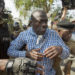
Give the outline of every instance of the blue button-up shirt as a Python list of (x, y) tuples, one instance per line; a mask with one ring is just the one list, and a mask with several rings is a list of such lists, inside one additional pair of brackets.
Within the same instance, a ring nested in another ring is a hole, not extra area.
[[(8, 55), (14, 57), (25, 57), (25, 52), (27, 51), (23, 50), (20, 50), (24, 44), (26, 44), (29, 51), (30, 50), (38, 48), (41, 48), (40, 51), (42, 54), (45, 50), (46, 49), (51, 46), (60, 46), (64, 49), (63, 50), (60, 56), (62, 59), (67, 58), (69, 55), (69, 49), (64, 43), (60, 37), (57, 33), (57, 32), (53, 30), (47, 29), (44, 35), (43, 34), (44, 40), (44, 41), (41, 46), (41, 44), (36, 44), (38, 36), (33, 30), (32, 26), (31, 28), (28, 29), (28, 30), (21, 32), (17, 38), (11, 42), (10, 47), (8, 49)], [(44, 65), (45, 69), (45, 75), (55, 75), (55, 72), (53, 68), (52, 69), (53, 62), (54, 61), (49, 59), (49, 58), (44, 57), (42, 62), (38, 62), (43, 65)]]

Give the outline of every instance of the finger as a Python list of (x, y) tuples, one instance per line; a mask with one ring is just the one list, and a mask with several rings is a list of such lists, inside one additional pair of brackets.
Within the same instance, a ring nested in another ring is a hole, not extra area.
[(36, 49), (31, 50), (33, 51), (37, 51), (36, 52), (40, 51), (40, 48)]
[(30, 58), (37, 60), (37, 55), (36, 55), (32, 53), (30, 53)]
[(47, 55), (52, 52), (54, 51), (53, 47), (52, 49), (45, 52), (44, 54)]
[(48, 52), (47, 51), (52, 49), (54, 47), (52, 46), (48, 47), (47, 50), (46, 48), (44, 52)]
[(32, 53), (39, 56), (39, 57), (43, 57), (45, 56), (41, 53), (33, 51)]
[(50, 57), (55, 54), (59, 54), (55, 51), (57, 50), (55, 50), (46, 55), (46, 57)]
[(31, 57), (36, 60), (38, 60), (38, 56), (34, 54), (31, 56)]
[(47, 58), (52, 56), (54, 53), (55, 52), (51, 52), (45, 56), (47, 57)]
[(31, 58), (38, 61), (42, 61), (43, 59), (43, 58), (38, 56), (38, 55), (33, 54), (32, 56), (31, 54)]
[(53, 54), (53, 55), (48, 58), (52, 59), (58, 54)]
[(39, 72), (40, 75), (44, 75), (44, 71), (39, 69), (37, 69), (36, 72), (37, 75)]

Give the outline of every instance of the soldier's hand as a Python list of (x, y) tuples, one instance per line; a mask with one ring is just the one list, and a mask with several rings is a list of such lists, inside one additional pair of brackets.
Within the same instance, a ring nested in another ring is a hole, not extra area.
[(3, 59), (1, 60), (0, 61), (0, 70), (4, 71), (7, 63), (8, 61), (8, 59)]
[(41, 53), (39, 53), (40, 49), (38, 48), (39, 49), (34, 49), (30, 51), (26, 51), (26, 57), (28, 57), (35, 60), (40, 61), (43, 59), (44, 55)]
[(57, 56), (57, 55), (61, 54), (62, 50), (62, 47), (58, 46), (52, 46), (48, 48), (44, 51), (44, 54), (46, 57), (51, 59)]

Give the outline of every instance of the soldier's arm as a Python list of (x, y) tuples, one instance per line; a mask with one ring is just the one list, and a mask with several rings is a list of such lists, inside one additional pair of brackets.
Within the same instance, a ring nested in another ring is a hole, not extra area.
[(69, 47), (66, 45), (65, 44), (59, 35), (57, 35), (57, 38), (58, 42), (57, 40), (59, 46), (60, 45), (62, 47), (62, 51), (60, 55), (60, 58), (63, 59), (67, 58), (69, 56), (70, 52)]
[[(28, 58), (17, 58), (15, 59), (10, 59), (12, 60), (6, 59), (4, 59), (0, 60), (0, 70), (4, 71), (5, 70), (9, 73), (10, 72), (14, 72), (12, 73), (16, 72), (17, 74), (16, 70), (17, 72), (20, 68), (20, 70), (24, 70), (25, 71), (26, 69), (26, 73), (28, 74), (32, 74), (36, 75), (33, 73), (38, 73), (42, 75), (44, 75), (44, 71), (43, 70), (44, 68), (45, 67), (39, 64), (37, 64), (37, 62)], [(12, 69), (12, 67), (13, 67), (13, 68)], [(39, 69), (38, 70), (38, 68), (39, 68)]]
[(8, 61), (8, 59), (1, 59), (0, 62), (0, 70), (4, 71), (7, 63)]

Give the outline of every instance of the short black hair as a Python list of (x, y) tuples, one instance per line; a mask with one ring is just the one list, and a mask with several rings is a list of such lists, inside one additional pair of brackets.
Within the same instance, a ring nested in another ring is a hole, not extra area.
[(34, 13), (38, 12), (42, 14), (46, 14), (47, 13), (43, 10), (42, 10), (38, 9), (40, 10), (36, 10), (32, 12), (31, 16), (31, 20), (35, 19), (34, 14)]

